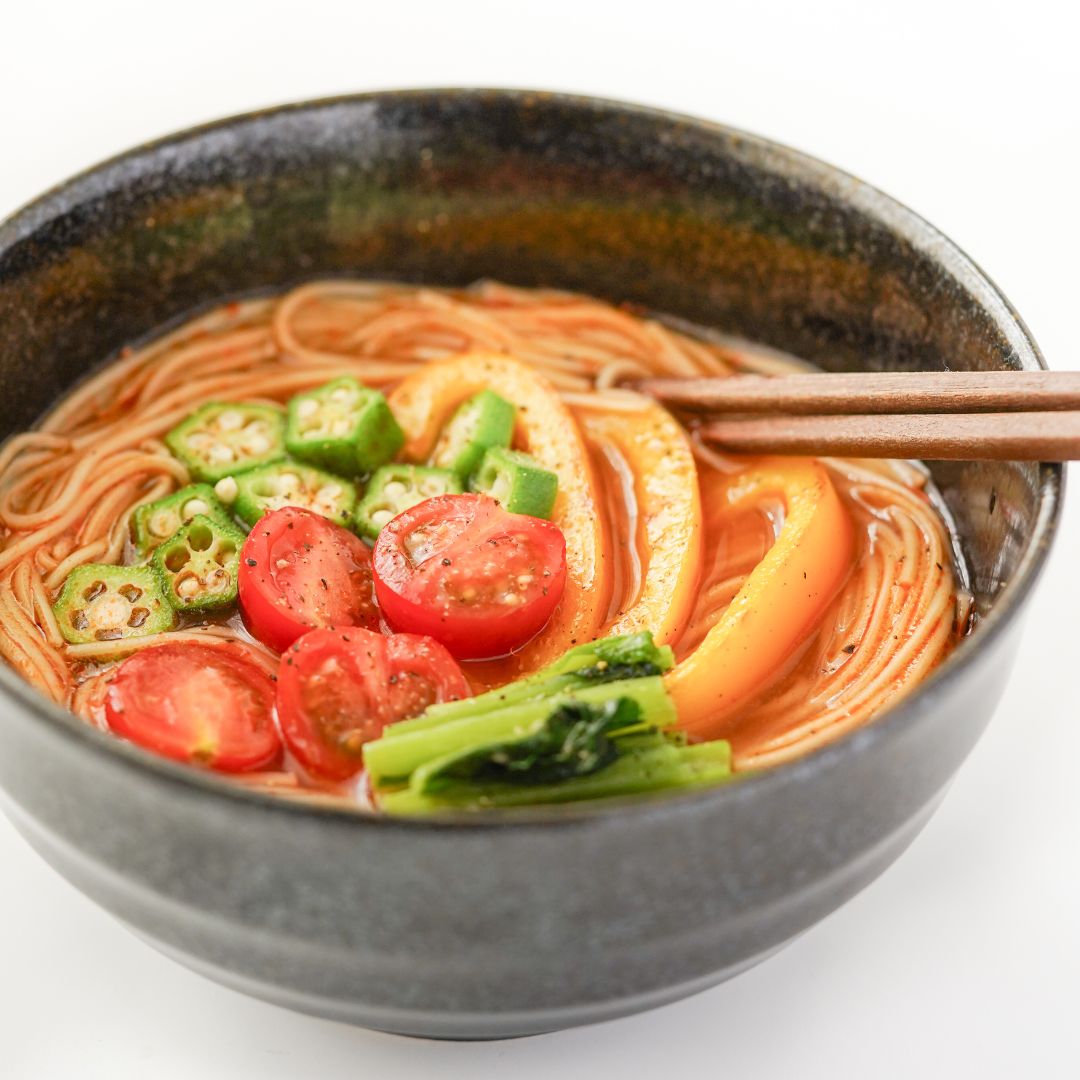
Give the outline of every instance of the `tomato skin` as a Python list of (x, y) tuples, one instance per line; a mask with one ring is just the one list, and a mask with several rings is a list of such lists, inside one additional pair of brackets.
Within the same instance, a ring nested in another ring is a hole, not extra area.
[(240, 607), (246, 626), (257, 639), (280, 652), (313, 627), (356, 626), (377, 629), (380, 618), (374, 600), (370, 551), (358, 537), (318, 514), (296, 507), (286, 507), (263, 516), (252, 529), (241, 551), (238, 582)]
[(285, 742), (292, 755), (311, 775), (334, 782), (345, 782), (362, 769), (362, 744), (379, 736), (386, 724), (418, 714), (431, 704), (470, 696), (468, 682), (448, 652), (432, 639), (408, 634), (387, 636), (363, 629), (313, 630), (297, 640), (281, 658), (277, 687), (277, 710)]
[(215, 646), (184, 642), (150, 646), (128, 657), (118, 666), (105, 694), (105, 716), (110, 731), (151, 751), (176, 761), (205, 766), (220, 772), (237, 773), (271, 768), (281, 760), (282, 744), (272, 716), (276, 688), (270, 676), (244, 656), (242, 651), (226, 644)]
[(437, 496), (400, 514), (382, 529), (373, 556), (376, 595), (388, 624), (395, 630), (427, 635), (442, 643), (458, 659), (483, 659), (505, 655), (526, 644), (547, 624), (561, 597), (566, 581), (565, 537), (552, 522), (504, 511), (493, 499), (482, 494)]

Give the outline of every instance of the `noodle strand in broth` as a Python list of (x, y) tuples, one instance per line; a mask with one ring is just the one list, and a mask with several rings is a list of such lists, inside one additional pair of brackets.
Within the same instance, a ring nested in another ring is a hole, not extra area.
[[(0, 452), (0, 655), (48, 698), (99, 724), (104, 673), (118, 656), (165, 641), (231, 642), (269, 671), (276, 657), (249, 636), (238, 617), (219, 625), (184, 625), (160, 637), (65, 645), (49, 605), (73, 568), (92, 562), (120, 562), (129, 555), (128, 520), (133, 509), (189, 483), (187, 471), (160, 440), (168, 431), (206, 401), (283, 402), (291, 395), (347, 375), (384, 390), (428, 363), (474, 350), (507, 354), (537, 370), (560, 392), (588, 437), (590, 416), (624, 424), (653, 406), (619, 384), (643, 376), (721, 376), (738, 370), (773, 373), (782, 367), (774, 355), (720, 346), (598, 301), (572, 294), (487, 283), (458, 291), (359, 281), (316, 281), (281, 296), (227, 304), (123, 355), (71, 392), (34, 431), (13, 437)], [(859, 726), (927, 676), (967, 627), (946, 523), (928, 495), (926, 473), (907, 463), (829, 459), (825, 464), (856, 529), (856, 556), (846, 583), (796, 657), (736, 716), (731, 738), (736, 768), (755, 768), (785, 762)], [(725, 481), (747, 463), (716, 454), (691, 438), (701, 490), (703, 570), (689, 620), (672, 643), (680, 657), (692, 652), (718, 620), (776, 537), (784, 509), (767, 503), (731, 514), (720, 495)], [(591, 446), (614, 478), (603, 508), (610, 536), (630, 537), (630, 551), (614, 548), (609, 626), (647, 590), (648, 554), (632, 537), (642, 534), (633, 492), (608, 444)], [(292, 792), (295, 778), (259, 773), (244, 782)]]

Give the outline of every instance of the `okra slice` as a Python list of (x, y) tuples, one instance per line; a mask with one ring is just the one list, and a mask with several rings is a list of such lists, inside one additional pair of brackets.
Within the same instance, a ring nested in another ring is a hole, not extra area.
[(296, 396), (289, 400), (285, 444), (290, 455), (298, 460), (347, 476), (367, 474), (394, 457), (404, 444), (404, 435), (382, 393), (363, 386), (355, 378), (343, 377)]
[(509, 446), (513, 436), (516, 410), (514, 406), (490, 390), (483, 390), (460, 405), (442, 431), (430, 458), (429, 464), (452, 471), (462, 478), (468, 478), (478, 469), (487, 448)]
[(416, 465), (395, 464), (379, 468), (370, 479), (365, 493), (356, 508), (353, 524), (360, 534), (374, 540), (385, 525), (396, 516), (426, 499), (441, 495), (463, 493), (461, 479), (449, 470)]
[(288, 506), (300, 507), (321, 515), (339, 524), (348, 525), (357, 501), (356, 489), (350, 481), (319, 469), (288, 461), (252, 469), (235, 477), (237, 490), (232, 510), (252, 527), (266, 513)]
[(202, 406), (165, 436), (165, 441), (172, 453), (185, 464), (195, 479), (213, 484), (223, 478), (284, 457), (285, 419), (279, 411), (269, 406), (235, 403), (212, 402)]
[(154, 551), (152, 563), (169, 603), (179, 612), (208, 611), (228, 607), (236, 601), (240, 551), (246, 539), (245, 534), (233, 524), (220, 522), (200, 513)]
[(536, 460), (523, 453), (502, 448), (494, 448), (487, 451), (471, 484), (472, 490), (490, 495), (507, 511), (546, 519), (550, 518), (558, 488), (558, 480), (556, 474), (543, 468)]
[(175, 614), (154, 571), (150, 566), (130, 567), (99, 564), (88, 564), (76, 568), (69, 574), (53, 608), (59, 628), (66, 641), (74, 645), (148, 636), (170, 630), (175, 622)]
[(200, 514), (227, 526), (232, 523), (228, 512), (209, 484), (195, 484), (183, 488), (163, 498), (136, 508), (132, 516), (132, 532), (135, 545), (141, 555), (147, 556), (159, 545)]

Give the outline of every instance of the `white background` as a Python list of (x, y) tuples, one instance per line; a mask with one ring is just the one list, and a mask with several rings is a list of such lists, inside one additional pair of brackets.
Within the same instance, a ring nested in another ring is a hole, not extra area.
[[(64, 177), (128, 146), (193, 123), (282, 101), (364, 89), (429, 85), (513, 85), (580, 91), (639, 100), (733, 123), (807, 150), (875, 183), (930, 218), (986, 268), (1024, 315), (1053, 367), (1080, 367), (1076, 324), (1080, 121), (1075, 18), (1063, 4), (804, 2), (726, 5), (722, 3), (455, 2), (367, 3), (99, 3), (7, 4), (0, 25), (0, 216)], [(0, 1074), (12, 1078), (403, 1077), (708, 1076), (749, 1077), (1075, 1077), (1080, 1074), (1080, 719), (1077, 715), (1080, 501), (1075, 492), (1054, 559), (1034, 605), (1015, 677), (996, 719), (922, 838), (878, 883), (776, 958), (727, 985), (648, 1015), (545, 1037), (495, 1044), (437, 1044), (379, 1035), (295, 1015), (221, 989), (156, 955), (60, 880), (0, 818)]]

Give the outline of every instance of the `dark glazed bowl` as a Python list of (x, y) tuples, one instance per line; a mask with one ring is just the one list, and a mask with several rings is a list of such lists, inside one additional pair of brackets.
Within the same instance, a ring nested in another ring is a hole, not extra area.
[[(67, 878), (160, 949), (221, 982), (290, 1007), (397, 1032), (460, 1038), (520, 1035), (617, 1016), (692, 993), (755, 964), (851, 897), (896, 858), (927, 820), (996, 707), (1014, 655), (1023, 607), (1056, 528), (1062, 470), (1025, 462), (935, 466), (969, 560), (981, 626), (927, 684), (873, 725), (795, 764), (715, 790), (617, 806), (419, 824), (281, 802), (169, 764), (99, 734), (42, 700), (5, 668), (0, 671), (0, 779), (9, 813), (26, 838)], [(946, 239), (901, 206), (852, 177), (769, 142), (708, 123), (615, 103), (534, 93), (429, 91), (364, 95), (239, 117), (138, 149), (59, 187), (0, 227), (0, 438), (31, 424), (52, 401), (120, 346), (220, 298), (334, 273), (461, 285), (482, 277), (571, 288), (642, 305), (792, 351), (829, 369), (1036, 369), (1042, 362), (1022, 323), (986, 277)]]

